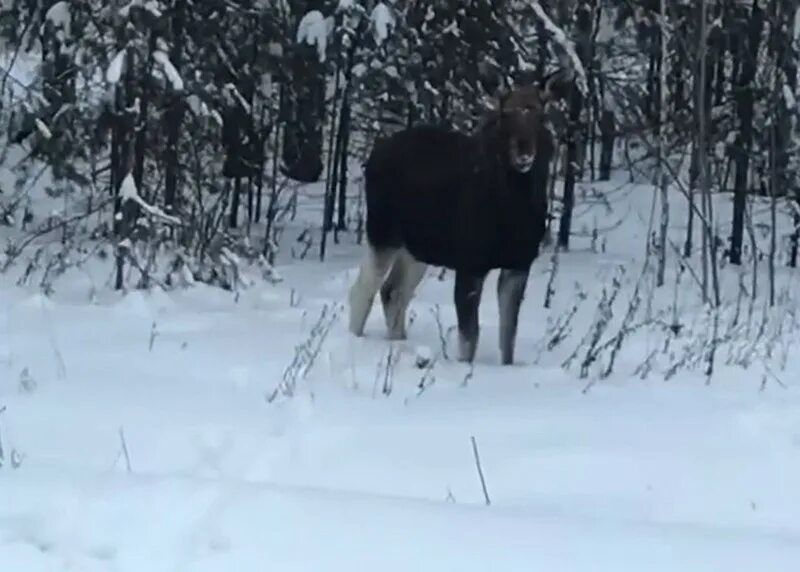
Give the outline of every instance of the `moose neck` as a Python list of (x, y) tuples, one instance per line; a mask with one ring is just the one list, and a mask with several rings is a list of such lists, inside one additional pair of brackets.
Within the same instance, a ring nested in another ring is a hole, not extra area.
[(482, 125), (471, 135), (478, 151), (480, 163), (488, 176), (497, 177), (505, 177), (505, 172), (509, 163), (509, 155), (508, 146), (504, 143), (504, 139), (500, 125), (499, 118), (495, 117), (491, 117), (487, 122)]
[(507, 158), (505, 162), (506, 177), (510, 186), (513, 188), (522, 185), (528, 185), (532, 184), (533, 174), (534, 171), (533, 167), (524, 172), (519, 171), (511, 166)]

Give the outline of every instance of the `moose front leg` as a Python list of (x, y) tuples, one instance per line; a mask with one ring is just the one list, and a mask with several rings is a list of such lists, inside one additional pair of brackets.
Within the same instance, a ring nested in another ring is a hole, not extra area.
[(478, 274), (461, 271), (455, 271), (455, 283), (454, 296), (458, 322), (459, 344), (459, 360), (471, 363), (474, 359), (477, 347), (479, 335), (479, 321), (478, 314), (485, 276), (485, 274)]
[(499, 309), (499, 341), (502, 364), (508, 365), (513, 363), (515, 341), (517, 332), (519, 311), (523, 300), (530, 269), (520, 270), (512, 270), (502, 269), (500, 273), (497, 286)]

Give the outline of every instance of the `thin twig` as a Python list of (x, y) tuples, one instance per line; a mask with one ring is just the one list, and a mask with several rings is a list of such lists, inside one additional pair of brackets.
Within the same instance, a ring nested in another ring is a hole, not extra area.
[(155, 341), (159, 333), (157, 329), (157, 323), (153, 320), (151, 327), (148, 346), (148, 351), (151, 352), (153, 351)]
[(437, 304), (430, 310), (433, 316), (437, 327), (437, 331), (439, 339), (442, 356), (444, 360), (449, 361), (449, 358), (447, 350), (447, 341), (449, 330), (445, 330), (441, 316), (441, 312), (439, 304)]
[(119, 432), (120, 439), (121, 445), (121, 451), (122, 455), (125, 459), (127, 472), (130, 473), (132, 472), (132, 467), (129, 453), (127, 445), (123, 427), (120, 425)]
[(479, 476), (482, 489), (485, 500), (485, 503), (488, 507), (491, 503), (485, 479), (480, 460), (476, 438), (473, 436), (471, 436), (471, 440), (473, 452), (477, 470)]
[[(2, 436), (0, 433), (0, 467), (2, 467), (4, 460), (5, 454), (4, 456), (4, 451), (2, 443)], [(1, 408), (0, 406), (0, 414), (4, 413), (6, 410), (6, 406), (2, 406)]]

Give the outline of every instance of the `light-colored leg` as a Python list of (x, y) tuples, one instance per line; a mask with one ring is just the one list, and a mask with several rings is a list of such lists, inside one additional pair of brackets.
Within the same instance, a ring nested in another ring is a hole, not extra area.
[(518, 318), (526, 287), (529, 271), (525, 270), (508, 270), (502, 269), (500, 273), (497, 284), (499, 309), (499, 342), (502, 364), (509, 365), (513, 363), (515, 343), (518, 325)]
[(389, 338), (393, 340), (401, 340), (406, 338), (406, 312), (415, 290), (424, 276), (427, 265), (418, 261), (406, 250), (401, 250), (398, 254), (390, 272), (380, 291), (386, 324)]
[(363, 336), (365, 325), (373, 304), (375, 296), (380, 288), (396, 257), (397, 250), (377, 250), (369, 245), (367, 255), (361, 265), (358, 276), (349, 293), (350, 313), (349, 329), (355, 336)]

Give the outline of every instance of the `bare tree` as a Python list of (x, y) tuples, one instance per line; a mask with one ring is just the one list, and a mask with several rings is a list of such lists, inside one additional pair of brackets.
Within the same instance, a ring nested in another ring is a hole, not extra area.
[(656, 134), (657, 138), (657, 165), (656, 172), (657, 184), (660, 192), (661, 212), (659, 230), (659, 255), (656, 276), (656, 287), (664, 286), (665, 280), (669, 218), (669, 191), (667, 178), (663, 162), (667, 160), (664, 153), (664, 139), (666, 135), (667, 111), (667, 43), (668, 33), (666, 1), (660, 0), (659, 29), (660, 48), (659, 53), (660, 62), (658, 66), (660, 70), (659, 81), (658, 121)]
[(699, 13), (698, 47), (699, 71), (695, 84), (697, 125), (697, 145), (699, 186), (701, 194), (701, 203), (703, 231), (702, 236), (702, 278), (703, 298), (705, 302), (712, 301), (715, 307), (721, 304), (717, 264), (717, 242), (714, 227), (714, 214), (708, 156), (708, 109), (707, 86), (708, 62), (708, 9), (707, 0), (700, 0)]

